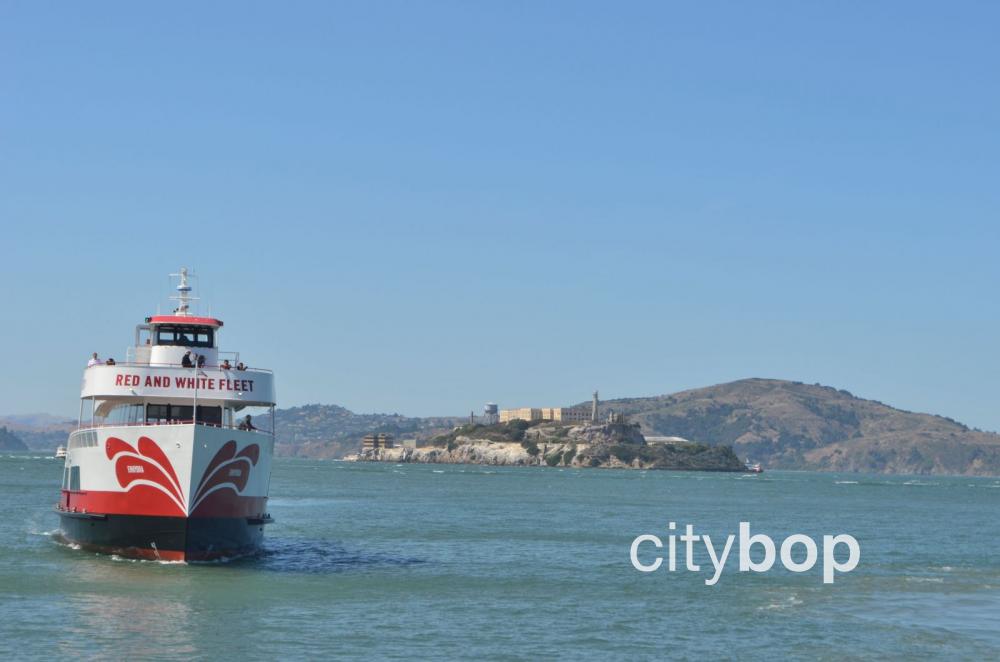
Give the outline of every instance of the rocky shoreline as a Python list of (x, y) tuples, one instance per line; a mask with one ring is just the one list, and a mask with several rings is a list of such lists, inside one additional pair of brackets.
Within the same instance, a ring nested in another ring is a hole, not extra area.
[(688, 442), (665, 444), (648, 444), (636, 425), (620, 424), (590, 425), (527, 424), (515, 422), (496, 426), (464, 426), (432, 440), (431, 445), (419, 447), (374, 448), (347, 457), (347, 461), (443, 464), (474, 464), (498, 466), (537, 466), (587, 468), (617, 468), (741, 472), (746, 468), (729, 446), (711, 446)]

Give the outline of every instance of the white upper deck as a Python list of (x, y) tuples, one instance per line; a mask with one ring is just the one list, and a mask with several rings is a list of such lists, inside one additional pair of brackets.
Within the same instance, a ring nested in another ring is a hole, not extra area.
[(208, 404), (213, 401), (239, 403), (244, 406), (269, 406), (275, 403), (273, 373), (262, 369), (224, 370), (216, 366), (199, 368), (186, 368), (178, 366), (154, 366), (134, 364), (98, 365), (85, 369), (81, 394), (81, 398), (114, 399), (143, 399), (151, 402), (196, 399), (201, 403)]
[(231, 403), (239, 406), (270, 406), (276, 403), (273, 373), (269, 370), (244, 367), (236, 353), (221, 353), (217, 345), (217, 335), (223, 324), (219, 319), (194, 315), (190, 313), (191, 292), (187, 268), (183, 268), (178, 275), (180, 280), (174, 299), (179, 303), (172, 315), (159, 315), (146, 318), (145, 323), (136, 327), (135, 344), (128, 349), (126, 362), (109, 365), (102, 363), (90, 366), (84, 372), (81, 397), (102, 400), (160, 402), (176, 402), (180, 400), (195, 400), (206, 405)]

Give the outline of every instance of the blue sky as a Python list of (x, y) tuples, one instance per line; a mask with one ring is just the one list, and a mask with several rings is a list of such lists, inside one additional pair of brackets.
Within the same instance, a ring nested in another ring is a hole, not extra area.
[(783, 3), (385, 2), (113, 4), (6, 2), (0, 5), (0, 223), (4, 236), (2, 328), (7, 361), (0, 384), (0, 413), (74, 412), (81, 369), (90, 351), (121, 357), (136, 323), (167, 301), (168, 274), (184, 263), (197, 271), (204, 306), (227, 321), (221, 344), (278, 373), (281, 404), (338, 403), (355, 410), (421, 415), (465, 413), (491, 399), (505, 406), (572, 404), (598, 388), (605, 397), (658, 394), (756, 375), (822, 383), (909, 409), (946, 414), (974, 426), (1000, 430), (997, 288), (1000, 197), (1000, 46), (995, 33), (1000, 11), (995, 3)]

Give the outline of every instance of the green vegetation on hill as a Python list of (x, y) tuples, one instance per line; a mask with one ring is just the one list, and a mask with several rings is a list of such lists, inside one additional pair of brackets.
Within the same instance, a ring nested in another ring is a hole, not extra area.
[(445, 447), (459, 437), (466, 437), (499, 442), (520, 442), (524, 439), (526, 430), (541, 425), (544, 421), (530, 421), (516, 420), (510, 422), (491, 425), (473, 424), (466, 424), (455, 428), (448, 432), (434, 436), (428, 443), (432, 446)]
[(650, 445), (620, 444), (599, 447), (591, 453), (590, 463), (596, 465), (607, 462), (613, 457), (625, 464), (630, 464), (638, 459), (649, 468), (679, 470), (743, 471), (746, 467), (730, 446), (714, 446), (692, 443)]
[(0, 450), (11, 451), (15, 451), (28, 450), (28, 446), (16, 435), (5, 426), (0, 427)]
[[(362, 437), (367, 434), (383, 432), (394, 435), (397, 439), (407, 437), (424, 439), (453, 427), (465, 419), (444, 417), (436, 418), (422, 418), (408, 417), (398, 414), (357, 414), (337, 405), (311, 405), (275, 410), (276, 453), (283, 455), (293, 455), (324, 458), (337, 458), (358, 451)], [(270, 423), (265, 415), (258, 425), (266, 430)]]

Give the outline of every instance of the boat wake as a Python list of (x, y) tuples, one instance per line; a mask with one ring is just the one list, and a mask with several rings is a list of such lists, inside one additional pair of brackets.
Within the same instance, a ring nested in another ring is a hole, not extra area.
[[(422, 559), (349, 549), (338, 543), (320, 540), (286, 539), (265, 539), (264, 546), (256, 552), (242, 556), (226, 557), (205, 561), (186, 561), (132, 558), (116, 554), (93, 552), (94, 556), (118, 563), (182, 566), (230, 566), (276, 572), (327, 574), (376, 567), (399, 567), (426, 563)], [(59, 528), (46, 531), (31, 529), (29, 534), (50, 539), (55, 544), (67, 550), (80, 551), (84, 549), (81, 545), (67, 539)]]
[(400, 557), (379, 553), (353, 550), (334, 542), (315, 540), (267, 538), (261, 550), (252, 556), (239, 559), (240, 565), (252, 565), (266, 571), (322, 574), (353, 571), (364, 568), (418, 565), (425, 562), (420, 559), (409, 557)]

